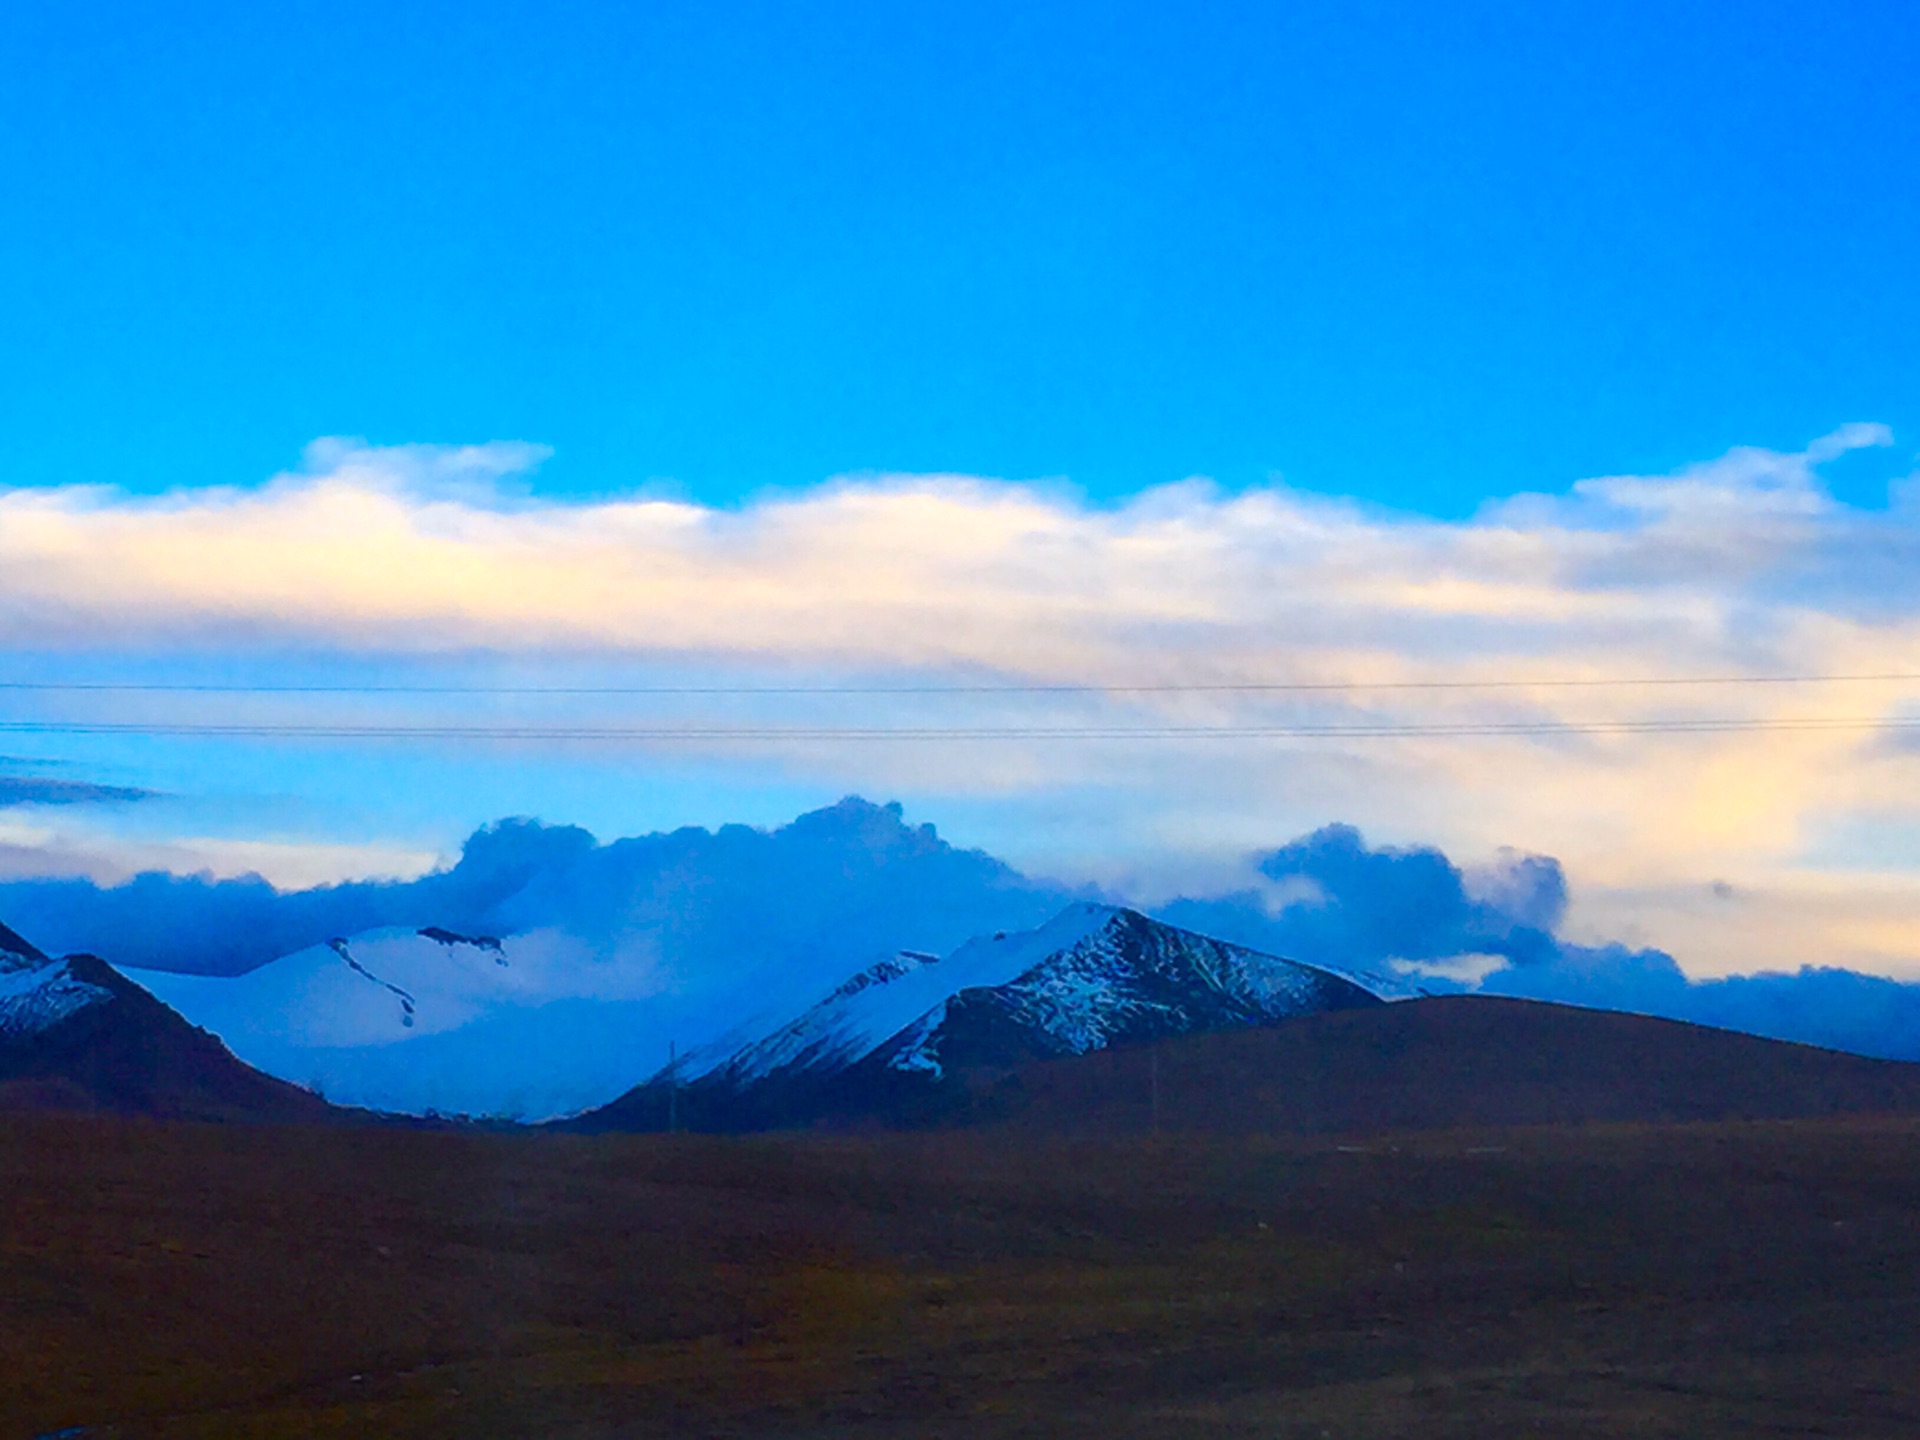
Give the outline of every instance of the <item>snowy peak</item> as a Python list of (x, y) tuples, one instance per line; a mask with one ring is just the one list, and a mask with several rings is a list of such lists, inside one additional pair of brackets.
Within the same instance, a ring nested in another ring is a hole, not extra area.
[[(1004, 1067), (1033, 1059), (1082, 1054), (1124, 1041), (1261, 1024), (1291, 1016), (1381, 1003), (1372, 993), (1338, 975), (1168, 926), (1121, 907), (1084, 903), (1070, 906), (1037, 930), (979, 936), (943, 959), (908, 951), (861, 970), (797, 1017), (762, 1037), (685, 1058), (586, 1123), (653, 1125), (676, 1111), (714, 1129), (797, 1123), (829, 1113), (875, 1113), (909, 1094), (937, 1092), (954, 1071)], [(668, 1089), (679, 1092), (673, 1107), (662, 1102)]]
[(1080, 902), (1032, 932), (998, 932), (970, 941), (944, 960), (909, 951), (859, 972), (795, 1020), (765, 1038), (677, 1073), (682, 1082), (711, 1075), (739, 1089), (780, 1074), (821, 1073), (847, 1068), (883, 1051), (893, 1069), (939, 1074), (945, 1050), (978, 1050), (981, 1040), (951, 1041), (954, 1024), (974, 1035), (991, 1015), (1005, 1047), (1030, 1055), (1080, 1054), (1120, 1040), (1254, 1023), (1372, 999), (1360, 988), (1322, 971), (1183, 931), (1119, 907)]
[(244, 1066), (212, 1036), (198, 1030), (140, 986), (94, 955), (76, 954), (54, 961), (7, 928), (0, 926), (0, 1108), (14, 1106), (93, 1109), (205, 1119), (314, 1119), (330, 1113), (324, 1101)]
[(1022, 1059), (1084, 1054), (1119, 1042), (1262, 1024), (1297, 1015), (1377, 1003), (1377, 996), (1329, 972), (1166, 925), (1131, 910), (1102, 907), (1096, 921), (1068, 945), (1055, 947), (1005, 981), (961, 988), (888, 1047), (885, 1063), (893, 1069), (938, 1075), (948, 1065), (1006, 1065)]
[(920, 951), (902, 951), (855, 973), (814, 1006), (770, 1034), (737, 1046), (722, 1042), (685, 1060), (656, 1078), (670, 1084), (705, 1079), (740, 1089), (778, 1073), (837, 1070), (862, 1058), (890, 1032), (893, 1020), (910, 1016), (926, 1003), (930, 971), (941, 965), (939, 957)]
[(53, 960), (7, 927), (0, 925), (0, 1042), (23, 1040), (51, 1029), (84, 1008), (114, 998), (111, 991), (76, 974), (69, 960)]
[[(0, 968), (0, 1043), (32, 1037), (52, 1029), (87, 1007), (114, 999), (112, 991), (82, 979), (68, 961), (52, 961), (42, 958), (39, 964)], [(0, 956), (0, 964), (15, 957)]]
[(739, 1089), (778, 1075), (830, 1074), (861, 1062), (962, 990), (1007, 983), (1048, 955), (1074, 945), (1111, 922), (1118, 911), (1103, 905), (1075, 904), (1035, 931), (999, 932), (970, 941), (942, 961), (920, 952), (904, 952), (857, 974), (816, 1005), (772, 1035), (709, 1067), (708, 1073)]
[(222, 1035), (240, 1054), (270, 1067), (268, 1056), (254, 1057), (260, 1027), (280, 1016), (291, 1017), (301, 1033), (319, 1045), (386, 1044), (456, 1028), (489, 1003), (511, 994), (529, 978), (516, 962), (522, 942), (513, 940), (514, 956), (502, 938), (431, 925), (424, 927), (386, 927), (328, 939), (237, 977), (210, 978), (141, 971), (141, 982), (192, 1020)]
[(860, 971), (836, 988), (826, 1003), (847, 999), (877, 985), (882, 985), (901, 978), (923, 965), (937, 963), (940, 957), (924, 952), (902, 950), (895, 956)]

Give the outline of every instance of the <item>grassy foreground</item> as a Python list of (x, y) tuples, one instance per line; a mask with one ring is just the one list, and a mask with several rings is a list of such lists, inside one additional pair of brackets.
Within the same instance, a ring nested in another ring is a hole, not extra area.
[(248, 1128), (18, 1115), (0, 1118), (0, 1433), (143, 1437), (1093, 1436), (1889, 1436), (1920, 1434), (1920, 1122), (1913, 1118), (1432, 1133), (1361, 1140), (1143, 1138), (1092, 1143), (993, 1135), (719, 1138), (478, 1134), (349, 1127)]

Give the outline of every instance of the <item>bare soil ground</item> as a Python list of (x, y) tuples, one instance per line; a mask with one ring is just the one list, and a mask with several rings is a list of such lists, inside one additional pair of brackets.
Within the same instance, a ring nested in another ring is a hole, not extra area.
[(68, 1115), (0, 1115), (0, 1436), (31, 1436), (79, 1426), (88, 1437), (871, 1437), (1882, 1436), (1920, 1435), (1920, 1120), (1911, 1117), (1434, 1131), (1368, 1138), (1195, 1136), (1076, 1140), (1016, 1132), (743, 1138), (492, 1134), (349, 1127), (239, 1127)]

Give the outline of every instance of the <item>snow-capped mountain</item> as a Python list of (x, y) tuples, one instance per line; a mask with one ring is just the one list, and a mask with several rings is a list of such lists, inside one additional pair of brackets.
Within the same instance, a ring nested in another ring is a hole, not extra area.
[(327, 940), (236, 977), (134, 971), (138, 979), (188, 1018), (219, 1035), (239, 1057), (267, 1072), (319, 1091), (335, 1102), (398, 1112), (441, 1112), (543, 1118), (602, 1103), (663, 1063), (668, 1042), (649, 1043), (653, 1025), (646, 999), (657, 986), (645, 965), (607, 958), (577, 937), (553, 929), (503, 937), (432, 927), (387, 927)]
[(388, 927), (330, 939), (236, 977), (131, 971), (168, 1004), (222, 1038), (246, 1062), (345, 1104), (400, 1113), (480, 1116), (539, 1121), (604, 1105), (663, 1067), (675, 1045), (714, 1045), (722, 1035), (742, 1041), (774, 1030), (805, 1003), (772, 968), (777, 957), (743, 953), (733, 973), (691, 977), (663, 962), (646, 935), (613, 950), (591, 937), (553, 927), (495, 937), (431, 925), (419, 928)]
[(644, 932), (613, 950), (573, 931), (551, 928), (495, 937), (438, 926), (380, 929), (329, 940), (237, 977), (135, 972), (162, 1000), (217, 1034), (246, 1062), (345, 1104), (416, 1113), (431, 1111), (542, 1120), (605, 1108), (630, 1092), (697, 1086), (709, 1094), (786, 1093), (865, 1066), (917, 1081), (938, 1080), (945, 1064), (977, 1065), (998, 1048), (1012, 1055), (1074, 1053), (1124, 1039), (1251, 1023), (1374, 999), (1365, 988), (1338, 976), (1152, 922), (1132, 911), (1078, 902), (1033, 931), (989, 933), (938, 959), (932, 950), (899, 950), (877, 961), (860, 955), (867, 931), (851, 926), (838, 969), (855, 972), (823, 997), (798, 985), (829, 967), (832, 945), (810, 941), (820, 957), (795, 974), (780, 948), (740, 950), (721, 968), (674, 966)]
[[(1004, 984), (970, 982), (874, 1053), (892, 1069), (939, 1075), (946, 1066), (1002, 1065), (1021, 1059), (1083, 1054), (1118, 1042), (1254, 1025), (1310, 1013), (1374, 1004), (1378, 998), (1343, 976), (1157, 922), (1133, 910), (1080, 905), (1061, 918), (1073, 929), (1086, 928), (1071, 945), (1054, 949), (1043, 930), (1023, 945), (997, 938), (975, 941), (953, 959), (988, 970), (1017, 970)], [(1037, 964), (1001, 951), (1046, 950)]]
[(789, 1023), (733, 1048), (710, 1046), (691, 1054), (585, 1122), (654, 1129), (672, 1105), (694, 1123), (728, 1129), (789, 1122), (827, 1111), (881, 1109), (905, 1095), (934, 1091), (954, 1072), (1012, 1065), (1024, 1060), (1082, 1054), (1119, 1042), (1261, 1024), (1298, 1015), (1381, 1003), (1378, 997), (1343, 976), (1164, 925), (1129, 909), (1086, 903), (1072, 905), (1036, 931), (978, 937), (943, 959), (911, 952), (861, 971)]
[(295, 1119), (324, 1117), (330, 1108), (314, 1096), (243, 1065), (214, 1037), (194, 1027), (139, 986), (93, 955), (50, 958), (8, 928), (0, 925), (0, 1104), (74, 1106), (131, 1113), (206, 1119)]
[[(711, 832), (692, 828), (599, 845), (585, 832), (507, 821), (475, 833), (454, 870), (404, 885), (289, 897), (212, 924), (196, 920), (140, 952), (166, 963), (133, 971), (143, 984), (261, 1068), (342, 1102), (393, 1111), (457, 1113), (541, 1120), (602, 1106), (661, 1069), (672, 1053), (716, 1047), (724, 1054), (773, 1033), (846, 976), (906, 949), (945, 954), (983, 930), (1034, 926), (1071, 897), (903, 820), (900, 809), (851, 798), (767, 832), (733, 824)], [(99, 935), (103, 954), (114, 934), (145, 934), (160, 927), (69, 926), (65, 933)], [(299, 936), (265, 963), (227, 963), (287, 935)]]

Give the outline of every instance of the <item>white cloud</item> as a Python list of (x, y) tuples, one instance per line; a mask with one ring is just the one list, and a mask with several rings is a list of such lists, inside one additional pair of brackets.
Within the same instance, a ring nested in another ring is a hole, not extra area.
[(396, 843), (332, 843), (302, 839), (281, 840), (184, 835), (163, 840), (128, 838), (103, 827), (28, 823), (0, 814), (0, 880), (63, 876), (85, 877), (106, 885), (118, 884), (145, 870), (228, 878), (256, 874), (282, 889), (300, 889), (348, 880), (415, 878), (449, 862), (449, 856)]
[(1466, 953), (1435, 960), (1390, 959), (1387, 963), (1388, 970), (1403, 976), (1443, 979), (1475, 987), (1490, 975), (1507, 968), (1510, 962), (1503, 956), (1479, 953)]
[(1785, 546), (1818, 553), (1836, 509), (1819, 488), (1808, 456), (1885, 438), (1877, 427), (1850, 427), (1798, 456), (1746, 449), (1674, 477), (1582, 481), (1568, 497), (1512, 500), (1465, 524), (1368, 513), (1348, 504), (1271, 489), (1227, 496), (1197, 483), (1165, 487), (1108, 510), (1026, 486), (947, 476), (883, 478), (763, 501), (736, 512), (665, 500), (500, 503), (501, 482), (539, 457), (530, 446), (378, 450), (318, 444), (311, 469), (252, 491), (190, 491), (143, 499), (91, 488), (0, 491), (0, 631), (10, 643), (43, 642), (54, 625), (69, 643), (222, 639), (251, 644), (304, 640), (408, 650), (480, 645), (797, 656), (916, 665), (966, 663), (1049, 676), (1160, 673), (1324, 673), (1376, 645), (1378, 668), (1398, 674), (1483, 661), (1508, 669), (1551, 640), (1551, 662), (1603, 657), (1610, 644), (1660, 639), (1698, 653), (1727, 647), (1730, 611), (1765, 581)]
[[(1847, 426), (1794, 455), (1746, 448), (1670, 476), (1594, 478), (1558, 495), (1516, 496), (1459, 523), (1400, 515), (1277, 488), (1230, 495), (1191, 481), (1101, 508), (1048, 488), (955, 476), (879, 477), (722, 509), (657, 498), (561, 504), (514, 486), (544, 452), (525, 446), (377, 449), (330, 441), (312, 448), (305, 469), (254, 490), (185, 491), (147, 499), (95, 488), (0, 491), (0, 644), (42, 651), (251, 654), (264, 666), (289, 647), (383, 656), (487, 652), (536, 669), (564, 659), (775, 678), (982, 676), (1041, 683), (1520, 682), (1501, 689), (974, 699), (946, 703), (939, 724), (1616, 723), (1916, 715), (1920, 688), (1904, 682), (1760, 686), (1569, 686), (1552, 682), (1750, 674), (1914, 674), (1920, 662), (1920, 506), (1865, 512), (1835, 502), (1817, 467), (1852, 448), (1889, 443), (1884, 426)], [(1510, 844), (1561, 856), (1575, 884), (1575, 922), (1631, 923), (1699, 970), (1747, 969), (1789, 934), (1798, 959), (1920, 970), (1920, 902), (1886, 886), (1874, 856), (1823, 860), (1816, 904), (1806, 854), (1812, 838), (1850, 820), (1920, 825), (1920, 752), (1856, 731), (1651, 735), (1572, 732), (1516, 738), (1421, 736), (1354, 741), (867, 744), (774, 740), (716, 750), (868, 791), (1013, 801), (1048, 791), (1071, 797), (1090, 819), (1067, 849), (1010, 850), (1028, 862), (1122, 881), (1240, 867), (1240, 853), (1326, 819), (1355, 820), (1383, 839), (1429, 839), (1472, 857)], [(688, 700), (675, 716), (724, 724), (816, 709)], [(1699, 909), (1703, 887), (1718, 877), (1779, 905)], [(868, 723), (928, 723), (924, 704), (875, 698), (859, 714)], [(1778, 914), (1804, 899), (1808, 922), (1780, 927)]]

